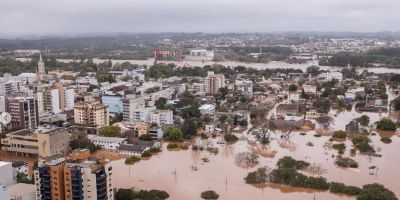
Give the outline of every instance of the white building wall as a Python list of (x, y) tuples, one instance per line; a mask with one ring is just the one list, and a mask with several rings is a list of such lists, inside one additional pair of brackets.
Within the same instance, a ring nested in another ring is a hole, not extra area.
[(6, 99), (5, 95), (0, 95), (0, 113), (3, 112), (7, 111), (6, 110)]
[(9, 192), (5, 187), (0, 184), (0, 199), (2, 200), (6, 200), (11, 199), (11, 194)]
[(92, 200), (96, 200), (97, 198), (96, 179), (96, 175), (91, 173), (91, 169), (89, 168), (83, 168), (81, 171), (83, 172), (83, 176), (82, 178), (83, 182), (84, 198), (85, 199)]
[(73, 110), (75, 103), (75, 90), (73, 89), (66, 89), (65, 92), (65, 97), (64, 95), (65, 101), (65, 109), (66, 111)]
[(15, 180), (16, 175), (12, 166), (12, 163), (10, 162), (6, 162), (0, 161), (0, 183), (3, 187), (7, 187), (16, 183), (16, 178)]
[(51, 100), (52, 112), (56, 114), (60, 113), (61, 112), (60, 105), (60, 99), (59, 90), (57, 89), (52, 89), (51, 92)]
[(39, 117), (45, 112), (44, 109), (44, 103), (43, 96), (43, 92), (37, 92), (36, 97), (37, 97), (38, 107)]

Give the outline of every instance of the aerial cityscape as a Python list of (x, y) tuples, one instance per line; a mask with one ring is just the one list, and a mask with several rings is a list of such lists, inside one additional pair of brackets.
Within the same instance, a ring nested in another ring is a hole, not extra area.
[(147, 2), (120, 0), (59, 1), (40, 0), (32, 1), (0, 2), (0, 63), (0, 200), (188, 200), (207, 199), (240, 200), (244, 199), (269, 200), (397, 200), (400, 196), (400, 155), (400, 29), (396, 26), (400, 16), (396, 10), (400, 4), (393, 0), (383, 0), (383, 5), (371, 0), (355, 0), (331, 2), (308, 0), (302, 1), (251, 0), (247, 3), (238, 0), (226, 1), (222, 0), (197, 2), (179, 0)]

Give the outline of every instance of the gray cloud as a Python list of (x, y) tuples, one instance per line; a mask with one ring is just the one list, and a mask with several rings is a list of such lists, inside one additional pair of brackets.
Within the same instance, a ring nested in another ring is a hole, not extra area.
[(29, 0), (1, 0), (0, 5), (0, 33), (9, 35), (90, 33), (99, 32), (103, 33), (122, 32), (173, 32), (177, 31), (192, 32), (198, 31), (207, 32), (249, 32), (288, 31), (354, 31), (358, 32), (381, 31), (399, 31), (398, 21), (400, 20), (400, 1), (395, 0), (290, 0), (160, 0)]

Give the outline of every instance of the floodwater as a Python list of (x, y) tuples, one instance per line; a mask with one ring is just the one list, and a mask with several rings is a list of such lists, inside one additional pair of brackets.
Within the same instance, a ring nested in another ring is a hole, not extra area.
[[(200, 199), (200, 192), (210, 189), (214, 190), (220, 195), (220, 199), (275, 199), (284, 200), (295, 199), (299, 200), (312, 199), (337, 200), (342, 199), (356, 199), (352, 197), (333, 194), (327, 191), (322, 191), (271, 184), (250, 185), (245, 183), (244, 179), (248, 173), (260, 167), (266, 166), (273, 169), (277, 161), (284, 156), (291, 156), (297, 159), (306, 161), (312, 164), (313, 168), (302, 172), (309, 175), (320, 175), (331, 181), (341, 182), (345, 184), (361, 187), (366, 184), (375, 183), (381, 183), (394, 192), (400, 198), (400, 175), (399, 171), (400, 161), (398, 154), (400, 146), (400, 138), (392, 132), (382, 132), (378, 134), (369, 136), (375, 149), (383, 157), (377, 157), (361, 154), (357, 151), (356, 155), (351, 155), (350, 150), (352, 146), (351, 140), (342, 140), (346, 145), (345, 157), (350, 157), (358, 162), (359, 167), (355, 169), (347, 169), (336, 166), (334, 163), (338, 154), (336, 150), (332, 149), (331, 145), (340, 141), (329, 142), (329, 136), (315, 137), (315, 131), (309, 131), (304, 137), (297, 132), (293, 133), (288, 139), (283, 139), (278, 136), (268, 145), (254, 144), (246, 134), (241, 135), (241, 140), (233, 144), (216, 144), (217, 139), (212, 139), (219, 150), (219, 154), (213, 154), (205, 150), (201, 151), (184, 150), (178, 151), (168, 151), (164, 143), (163, 151), (147, 160), (143, 160), (131, 167), (131, 174), (129, 174), (129, 167), (124, 164), (124, 160), (113, 161), (114, 171), (114, 187), (121, 188), (154, 189), (164, 190), (168, 192), (172, 199)], [(334, 124), (335, 130), (344, 130), (347, 123), (351, 120), (364, 114), (370, 116), (371, 124), (384, 117), (389, 117), (395, 120), (399, 119), (399, 113), (372, 113), (368, 112), (358, 113), (354, 109), (350, 111), (342, 111), (332, 110), (331, 113), (334, 118)], [(235, 155), (241, 152), (253, 152), (260, 156), (258, 164), (247, 167), (238, 166), (235, 161)], [(380, 138), (390, 136), (393, 142), (389, 144), (381, 143)], [(389, 100), (394, 99), (393, 95), (389, 92)], [(204, 162), (201, 158), (207, 158), (210, 162)], [(376, 168), (371, 169), (372, 165)]]
[[(236, 67), (237, 66), (251, 67), (259, 70), (285, 68), (300, 69), (304, 72), (308, 66), (314, 65), (318, 66), (319, 65), (316, 61), (304, 64), (290, 64), (283, 62), (275, 61), (267, 63), (252, 63), (232, 61), (220, 61), (222, 62), (208, 61), (203, 62), (201, 61), (186, 60), (182, 61), (156, 61), (159, 63), (173, 63), (178, 66), (182, 67), (183, 66), (201, 66), (219, 64), (219, 65)], [(126, 62), (133, 64), (141, 65), (145, 65), (149, 66), (154, 64), (155, 60), (153, 58), (145, 60), (118, 60), (112, 59), (113, 66)], [(385, 73), (400, 73), (400, 69), (384, 68), (365, 68), (368, 71), (380, 74)], [(343, 67), (320, 66), (321, 69), (330, 71), (335, 70), (341, 70)], [(102, 59), (94, 58), (93, 62), (97, 64), (109, 61), (107, 59)], [(57, 59), (58, 62), (62, 62), (67, 63), (73, 62), (73, 59)], [(30, 61), (30, 58), (17, 58), (17, 60), (22, 61)], [(364, 68), (356, 68), (359, 71), (363, 71)]]
[[(313, 199), (315, 194), (316, 199), (352, 199), (352, 198), (314, 190), (277, 185), (259, 185), (255, 186), (246, 184), (243, 178), (250, 172), (261, 166), (267, 166), (274, 169), (278, 159), (286, 155), (309, 162), (320, 169), (314, 173), (320, 173), (330, 181), (336, 181), (351, 185), (359, 186), (376, 182), (383, 184), (400, 196), (400, 189), (398, 168), (400, 161), (398, 154), (399, 137), (393, 135), (391, 144), (385, 144), (380, 141), (379, 135), (371, 136), (374, 146), (382, 156), (381, 158), (357, 154), (353, 157), (359, 164), (359, 168), (354, 170), (348, 170), (335, 166), (335, 159), (331, 155), (337, 155), (336, 151), (329, 148), (329, 137), (316, 138), (311, 131), (305, 136), (295, 133), (288, 139), (277, 139), (272, 141), (270, 145), (266, 146), (258, 145), (252, 149), (246, 140), (242, 140), (232, 145), (218, 145), (219, 153), (215, 155), (205, 151), (184, 150), (180, 151), (169, 151), (164, 147), (163, 151), (149, 160), (140, 162), (132, 167), (130, 176), (128, 166), (124, 165), (124, 160), (113, 161), (114, 170), (114, 187), (121, 188), (156, 189), (165, 190), (171, 195), (171, 199), (198, 199), (201, 192), (210, 189), (214, 190), (220, 195), (220, 199)], [(235, 155), (240, 152), (255, 150), (260, 156), (259, 163), (256, 167), (250, 168), (239, 167), (235, 163)], [(346, 141), (346, 156), (350, 156), (351, 141)], [(201, 158), (208, 158), (210, 162), (203, 162)], [(376, 170), (370, 170), (369, 166), (377, 166)], [(307, 142), (312, 142), (314, 146), (308, 146)], [(195, 166), (197, 171), (193, 170)]]

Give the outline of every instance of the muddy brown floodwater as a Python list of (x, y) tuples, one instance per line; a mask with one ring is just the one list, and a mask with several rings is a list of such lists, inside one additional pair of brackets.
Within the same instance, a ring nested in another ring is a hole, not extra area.
[[(399, 196), (400, 190), (398, 167), (400, 163), (400, 157), (398, 153), (400, 142), (399, 137), (393, 135), (391, 144), (385, 144), (380, 141), (379, 135), (370, 136), (379, 154), (384, 155), (380, 158), (357, 154), (353, 157), (359, 164), (359, 168), (352, 170), (343, 169), (334, 165), (335, 158), (331, 155), (337, 155), (337, 151), (327, 148), (328, 137), (317, 138), (313, 136), (313, 131), (304, 136), (296, 133), (288, 140), (275, 140), (265, 149), (278, 151), (274, 157), (261, 157), (258, 166), (251, 168), (240, 168), (235, 163), (235, 153), (251, 150), (250, 145), (245, 141), (240, 141), (232, 145), (219, 145), (220, 152), (216, 155), (210, 153), (206, 151), (169, 151), (165, 149), (159, 154), (146, 161), (142, 161), (131, 167), (131, 175), (123, 160), (113, 161), (114, 170), (114, 186), (123, 188), (154, 189), (165, 190), (171, 195), (171, 199), (200, 199), (200, 192), (210, 189), (217, 191), (222, 199), (313, 199), (315, 194), (316, 199), (355, 199), (349, 197), (336, 195), (331, 193), (272, 184), (258, 185), (254, 186), (245, 183), (243, 178), (250, 172), (261, 166), (267, 166), (274, 168), (278, 159), (286, 155), (309, 162), (318, 166), (324, 171), (322, 175), (330, 181), (342, 182), (350, 185), (361, 186), (365, 184), (377, 182), (385, 185)], [(347, 148), (345, 156), (350, 156), (349, 149), (352, 141), (346, 141)], [(311, 141), (315, 145), (311, 147), (305, 144)], [(202, 162), (203, 157), (208, 157), (209, 162)], [(376, 170), (370, 170), (369, 166), (377, 166)], [(197, 166), (197, 171), (193, 171), (193, 166)]]
[[(172, 199), (200, 199), (200, 192), (210, 189), (214, 190), (220, 195), (220, 199), (262, 199), (287, 200), (294, 199), (298, 200), (315, 199), (333, 200), (346, 199), (356, 199), (352, 197), (333, 194), (326, 191), (322, 191), (272, 184), (250, 185), (245, 183), (244, 179), (248, 173), (260, 167), (267, 166), (274, 169), (277, 160), (285, 156), (291, 156), (297, 159), (304, 160), (312, 164), (317, 171), (312, 171), (314, 175), (318, 174), (330, 180), (360, 187), (363, 185), (377, 182), (384, 185), (400, 197), (400, 175), (399, 171), (400, 161), (399, 151), (400, 147), (400, 138), (392, 133), (382, 133), (369, 136), (376, 150), (382, 157), (363, 155), (358, 152), (354, 155), (349, 155), (352, 144), (350, 140), (345, 140), (346, 147), (345, 156), (351, 157), (359, 163), (359, 169), (346, 169), (339, 167), (334, 164), (338, 152), (330, 147), (329, 136), (314, 137), (315, 131), (309, 131), (304, 137), (298, 133), (292, 133), (289, 139), (276, 138), (268, 146), (256, 145), (245, 139), (241, 140), (234, 144), (216, 144), (217, 139), (212, 140), (219, 149), (219, 153), (215, 155), (205, 151), (182, 150), (178, 151), (168, 151), (165, 143), (162, 152), (147, 160), (143, 160), (131, 167), (131, 175), (127, 165), (124, 164), (124, 160), (113, 161), (114, 186), (118, 188), (155, 189), (168, 191)], [(398, 113), (358, 113), (353, 111), (331, 111), (331, 115), (336, 113), (334, 126), (336, 130), (344, 130), (346, 124), (351, 120), (364, 114), (370, 116), (372, 123), (383, 117), (388, 116), (393, 119), (398, 119)], [(235, 154), (246, 151), (253, 151), (260, 156), (258, 165), (250, 167), (240, 167), (235, 164)], [(385, 144), (380, 141), (382, 135), (391, 137), (393, 143)], [(204, 162), (201, 158), (208, 158), (209, 162)], [(370, 166), (377, 166), (371, 170)], [(310, 175), (311, 171), (304, 172)]]

